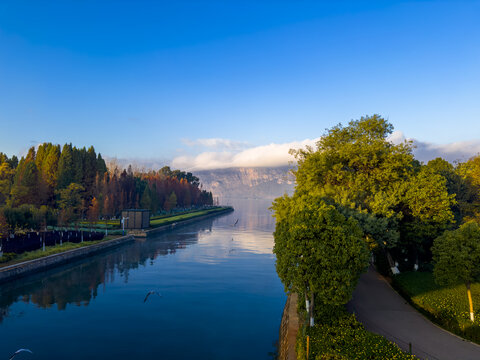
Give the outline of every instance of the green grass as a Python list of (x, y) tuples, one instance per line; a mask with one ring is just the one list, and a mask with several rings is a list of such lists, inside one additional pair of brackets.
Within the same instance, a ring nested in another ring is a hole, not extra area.
[(357, 321), (354, 315), (349, 314), (343, 309), (332, 314), (329, 320), (325, 320), (311, 328), (301, 328), (298, 333), (297, 344), (297, 359), (302, 360), (306, 360), (306, 340), (307, 334), (310, 338), (310, 342), (309, 359), (327, 359), (331, 360), (362, 359), (416, 359), (415, 357), (402, 351), (399, 347), (381, 336), (370, 332), (365, 329), (362, 324)]
[(79, 226), (86, 227), (91, 227), (89, 226), (96, 227), (101, 227), (105, 228), (107, 226), (110, 228), (115, 228), (113, 227), (119, 228), (121, 224), (120, 225), (120, 220), (113, 220), (101, 221), (103, 220), (95, 221), (89, 221), (85, 220), (78, 222)]
[(199, 211), (203, 211), (203, 209), (200, 210), (196, 209), (192, 209), (194, 210), (189, 210), (181, 212), (177, 212), (172, 214), (165, 214), (153, 216), (149, 219), (152, 220), (153, 220), (165, 218), (173, 216), (185, 214), (199, 212)]
[(11, 253), (7, 254), (4, 254), (4, 258), (9, 261), (3, 262), (2, 263), (0, 258), (0, 268), (3, 267), (19, 263), (26, 261), (37, 259), (51, 255), (56, 254), (67, 251), (96, 244), (119, 237), (120, 236), (116, 236), (110, 235), (101, 240), (91, 241), (80, 243), (74, 243), (66, 242), (61, 245), (58, 244), (54, 246), (47, 246), (44, 251), (40, 249), (19, 254), (15, 254)]
[(436, 323), (448, 330), (470, 340), (480, 343), (480, 283), (471, 284), (471, 288), (474, 311), (477, 315), (474, 323), (470, 322), (468, 299), (465, 285), (461, 284), (449, 287), (437, 285), (434, 280), (433, 274), (429, 272), (407, 272), (394, 276), (393, 286), (418, 309)]
[(150, 220), (150, 227), (157, 227), (193, 218), (209, 214), (221, 211), (226, 208), (220, 207), (211, 209), (195, 211), (193, 212), (183, 213), (179, 215), (169, 216), (168, 217), (156, 218)]

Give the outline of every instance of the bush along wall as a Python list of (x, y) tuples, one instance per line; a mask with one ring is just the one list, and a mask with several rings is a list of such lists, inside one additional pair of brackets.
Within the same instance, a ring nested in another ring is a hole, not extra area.
[(299, 330), (297, 340), (297, 358), (300, 360), (307, 360), (307, 335), (309, 338), (309, 350), (308, 359), (336, 360), (345, 359), (417, 359), (413, 356), (404, 352), (396, 345), (379, 335), (371, 333), (364, 328), (362, 324), (357, 321), (354, 315), (350, 314), (342, 307), (328, 310), (329, 315), (317, 317), (319, 321), (315, 326), (311, 327), (304, 326)]

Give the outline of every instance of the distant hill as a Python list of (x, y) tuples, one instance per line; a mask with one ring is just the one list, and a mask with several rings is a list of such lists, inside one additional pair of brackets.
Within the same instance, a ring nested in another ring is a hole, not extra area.
[(294, 187), (294, 177), (289, 173), (290, 167), (277, 167), (273, 168), (261, 167), (244, 167), (240, 168), (234, 168), (207, 170), (195, 171), (194, 175), (198, 177), (203, 185), (203, 190), (212, 191), (214, 198), (219, 196), (220, 200), (227, 198), (238, 199), (273, 199), (287, 193), (292, 194)]

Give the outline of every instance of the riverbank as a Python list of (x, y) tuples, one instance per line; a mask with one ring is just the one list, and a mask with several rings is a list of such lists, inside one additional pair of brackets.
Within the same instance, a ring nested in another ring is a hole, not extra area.
[(181, 215), (177, 215), (173, 217), (158, 219), (162, 221), (155, 220), (151, 220), (151, 225), (154, 224), (149, 229), (145, 230), (135, 230), (129, 231), (129, 234), (133, 235), (136, 237), (145, 237), (156, 234), (179, 227), (187, 225), (197, 221), (203, 220), (209, 218), (234, 211), (233, 207), (220, 207), (215, 209), (204, 210), (197, 212), (189, 213)]
[(298, 312), (297, 313), (298, 301), (298, 296), (296, 293), (289, 294), (284, 309), (280, 329), (279, 339), (278, 360), (296, 360), (296, 344), (297, 334), (300, 326)]
[(81, 246), (70, 250), (63, 251), (53, 254), (26, 261), (11, 263), (7, 263), (0, 267), (0, 283), (10, 281), (36, 272), (45, 270), (104, 251), (134, 240), (137, 237), (146, 237), (152, 234), (156, 234), (211, 217), (234, 211), (232, 207), (221, 207), (187, 214), (174, 216), (162, 219), (167, 225), (152, 227), (147, 230), (129, 232), (128, 235), (119, 237), (109, 240), (102, 240), (98, 241), (93, 244), (85, 243), (81, 245), (73, 244), (75, 246)]
[(43, 271), (76, 260), (104, 251), (134, 240), (133, 235), (128, 235), (110, 240), (101, 241), (95, 244), (83, 246), (82, 247), (35, 259), (11, 265), (4, 266), (0, 268), (0, 283), (10, 281), (39, 271)]

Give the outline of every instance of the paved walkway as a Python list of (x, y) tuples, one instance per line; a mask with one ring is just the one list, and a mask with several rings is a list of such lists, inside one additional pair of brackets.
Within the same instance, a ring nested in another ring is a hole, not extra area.
[(391, 341), (399, 345), (403, 350), (408, 351), (411, 343), (413, 354), (422, 359), (441, 360), (480, 360), (480, 346), (458, 337), (440, 328), (429, 321), (413, 308), (399, 295), (393, 289), (380, 274), (371, 267), (367, 273), (361, 276), (352, 300), (348, 305), (348, 309), (356, 314), (358, 320), (370, 331), (384, 336)]

